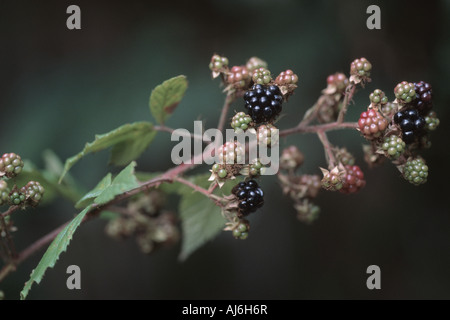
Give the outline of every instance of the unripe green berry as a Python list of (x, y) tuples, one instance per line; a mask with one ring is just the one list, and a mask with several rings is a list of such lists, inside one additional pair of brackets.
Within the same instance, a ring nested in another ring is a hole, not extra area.
[(248, 236), (249, 227), (249, 223), (247, 220), (243, 219), (244, 220), (240, 220), (238, 225), (236, 226), (235, 227), (232, 232), (234, 238), (243, 240), (247, 238)]
[(258, 158), (254, 160), (253, 160), (251, 164), (249, 166), (249, 175), (253, 177), (255, 177), (261, 175), (261, 169), (264, 167)]
[(13, 178), (21, 172), (24, 165), (24, 164), (20, 156), (14, 153), (5, 153), (0, 159), (0, 174), (2, 171), (4, 175), (9, 178)]
[(240, 230), (236, 229), (235, 228), (232, 232), (234, 237), (237, 238), (239, 238), (241, 234)]
[(436, 112), (432, 111), (430, 111), (425, 117), (425, 121), (426, 123), (425, 128), (430, 131), (434, 131), (439, 125), (440, 121), (437, 117)]
[(240, 129), (244, 131), (248, 129), (251, 124), (252, 120), (252, 118), (248, 115), (243, 112), (239, 112), (233, 117), (231, 122), (231, 126), (236, 132), (239, 128)]
[(257, 57), (252, 57), (247, 61), (246, 65), (247, 69), (251, 72), (259, 68), (267, 68), (267, 62), (266, 62), (261, 59)]
[(406, 163), (403, 168), (403, 177), (409, 182), (415, 185), (419, 185), (424, 183), (427, 181), (428, 173), (428, 167), (425, 162), (420, 156), (416, 158), (410, 158)]
[(253, 71), (252, 78), (253, 82), (256, 84), (266, 85), (267, 84), (272, 80), (270, 71), (265, 68), (262, 68), (262, 67)]
[(39, 203), (43, 196), (45, 190), (44, 189), (39, 182), (33, 181), (29, 181), (26, 186), (22, 187), (20, 191), (25, 195), (25, 198), (30, 205), (35, 206)]
[(228, 66), (228, 60), (226, 57), (222, 57), (218, 55), (213, 55), (211, 59), (211, 61), (209, 65), (210, 70), (215, 71), (219, 71), (224, 68), (227, 68)]
[(239, 239), (243, 240), (247, 239), (248, 235), (248, 232), (242, 232), (239, 237)]
[(394, 135), (390, 135), (392, 136), (385, 137), (382, 145), (382, 149), (389, 158), (394, 159), (398, 159), (404, 152), (406, 148), (406, 144), (405, 143), (400, 137)]
[(9, 198), (11, 204), (14, 205), (18, 205), (22, 204), (25, 200), (26, 197), (25, 196), (23, 193), (15, 191), (15, 192), (12, 193)]
[(244, 223), (240, 223), (237, 228), (238, 231), (239, 229), (239, 232), (242, 232), (240, 233), (248, 231), (247, 225)]
[(10, 191), (6, 182), (7, 181), (1, 180), (0, 181), (0, 205), (6, 204), (8, 202), (9, 196)]
[(369, 98), (373, 105), (383, 105), (387, 103), (388, 102), (388, 98), (385, 96), (384, 92), (379, 89), (374, 90), (370, 95)]
[(397, 84), (397, 85), (394, 90), (395, 95), (397, 99), (399, 102), (404, 104), (409, 103), (416, 98), (416, 96), (415, 87), (413, 83), (409, 83), (406, 81), (402, 81), (401, 83)]
[(227, 171), (224, 169), (220, 169), (217, 173), (219, 177), (219, 178), (223, 179), (224, 178), (228, 175)]
[(362, 78), (366, 78), (370, 77), (370, 74), (372, 67), (371, 63), (365, 58), (363, 57), (364, 58), (356, 59), (351, 63), (350, 74), (354, 76), (357, 76)]
[(392, 117), (398, 110), (398, 104), (391, 102), (387, 102), (386, 104), (382, 105), (380, 110), (383, 115), (387, 117)]

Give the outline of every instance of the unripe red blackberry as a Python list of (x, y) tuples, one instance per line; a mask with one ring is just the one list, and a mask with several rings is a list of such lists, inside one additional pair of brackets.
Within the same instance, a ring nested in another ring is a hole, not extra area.
[(260, 188), (255, 180), (249, 180), (245, 182), (241, 182), (234, 187), (233, 186), (232, 192), (237, 198), (239, 202), (238, 207), (238, 214), (244, 216), (245, 216), (255, 211), (259, 208), (263, 206), (264, 202), (264, 195), (262, 189)]
[(270, 124), (265, 124), (267, 125), (261, 125), (256, 129), (257, 135), (257, 140), (259, 145), (263, 145), (267, 147), (268, 148), (270, 148), (277, 145), (279, 141), (279, 134), (278, 130), (275, 126)]
[(389, 158), (393, 159), (397, 159), (403, 154), (406, 149), (406, 145), (404, 141), (398, 136), (394, 135), (390, 135), (392, 136), (385, 137), (382, 146), (381, 144), (381, 148), (385, 153), (385, 155)]
[(414, 100), (416, 97), (416, 93), (414, 89), (415, 88), (413, 83), (409, 83), (406, 81), (402, 81), (401, 83), (397, 84), (397, 85), (394, 90), (395, 95), (399, 103), (407, 104)]
[(339, 191), (342, 193), (350, 194), (348, 193), (354, 193), (358, 191), (365, 186), (366, 183), (364, 179), (364, 175), (359, 166), (356, 165), (352, 166), (347, 165), (345, 168), (346, 174), (345, 172), (343, 186)]
[(336, 73), (332, 75), (329, 75), (327, 79), (327, 83), (329, 87), (334, 89), (333, 92), (343, 93), (348, 85), (349, 81), (345, 74), (341, 73)]
[(424, 159), (420, 157), (410, 158), (406, 163), (403, 168), (402, 173), (404, 178), (409, 182), (415, 185), (418, 185), (426, 183), (428, 175), (428, 167), (426, 164)]
[(232, 119), (231, 123), (231, 127), (236, 131), (241, 130), (246, 131), (249, 127), (251, 125), (252, 119), (251, 117), (243, 112), (238, 112)]
[(34, 206), (38, 205), (44, 194), (44, 189), (39, 182), (34, 181), (30, 181), (25, 186), (21, 188), (20, 192), (24, 194), (25, 195), (25, 199), (30, 205)]
[(369, 96), (369, 98), (372, 104), (375, 105), (385, 105), (388, 101), (388, 99), (383, 91), (379, 89), (375, 89)]
[(414, 87), (416, 94), (416, 98), (413, 102), (413, 104), (417, 110), (418, 110), (421, 115), (425, 115), (432, 107), (432, 96), (433, 94), (431, 85), (423, 81), (421, 81), (417, 83), (414, 83)]
[(358, 77), (361, 79), (369, 78), (371, 71), (372, 67), (371, 63), (365, 58), (363, 57), (359, 59), (355, 59), (351, 64), (350, 71), (350, 75)]
[(373, 109), (368, 109), (370, 110), (362, 112), (359, 119), (358, 124), (360, 131), (366, 139), (371, 140), (379, 138), (387, 127), (388, 126), (388, 122), (377, 110)]
[(251, 80), (251, 76), (248, 70), (245, 66), (233, 66), (229, 72), (226, 79), (227, 79), (227, 83), (233, 86), (234, 88), (239, 89), (246, 89), (249, 85)]
[(255, 69), (252, 74), (252, 79), (255, 84), (266, 85), (270, 83), (272, 79), (270, 71), (265, 68), (261, 67), (262, 68)]
[(280, 157), (280, 168), (286, 170), (294, 170), (301, 166), (303, 164), (304, 160), (304, 156), (302, 152), (296, 146), (292, 145), (284, 148)]
[(257, 57), (252, 57), (247, 61), (246, 66), (246, 68), (250, 71), (248, 72), (252, 72), (255, 70), (259, 68), (266, 68), (268, 67), (267, 62)]
[(259, 124), (266, 122), (273, 122), (280, 113), (282, 109), (282, 105), (283, 97), (280, 90), (278, 86), (273, 85), (267, 86), (256, 84), (249, 90), (244, 94), (245, 106), (254, 123)]
[(24, 164), (20, 156), (14, 153), (5, 153), (0, 159), (0, 176), (4, 175), (9, 178), (12, 178), (19, 174), (22, 170)]
[(281, 72), (276, 78), (275, 83), (280, 86), (288, 85), (293, 84), (297, 84), (298, 80), (298, 77), (292, 70), (288, 69), (288, 70)]
[(440, 122), (439, 118), (437, 118), (436, 112), (432, 111), (429, 111), (426, 115), (424, 119), (426, 123), (425, 128), (426, 130), (430, 131), (434, 131), (438, 126)]
[(8, 187), (7, 182), (3, 180), (0, 180), (0, 205), (6, 204), (8, 202), (10, 190)]
[(219, 163), (232, 164), (237, 164), (242, 163), (245, 159), (245, 155), (244, 150), (240, 143), (238, 141), (234, 141), (232, 142), (227, 142), (218, 149), (218, 157)]

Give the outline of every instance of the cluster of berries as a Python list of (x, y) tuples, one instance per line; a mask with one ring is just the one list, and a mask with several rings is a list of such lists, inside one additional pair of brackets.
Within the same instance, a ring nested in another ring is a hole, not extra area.
[(291, 145), (283, 149), (280, 159), (280, 167), (281, 171), (277, 175), (284, 194), (288, 195), (294, 201), (294, 208), (297, 213), (297, 217), (301, 222), (310, 223), (317, 219), (320, 212), (320, 208), (312, 202), (316, 198), (321, 188), (321, 181), (319, 175), (297, 174), (296, 170), (300, 168), (304, 161), (304, 154), (295, 146)]
[[(390, 102), (382, 91), (377, 89), (369, 96), (371, 103), (367, 111), (362, 112), (358, 124), (359, 129), (365, 138), (371, 142), (374, 151), (394, 161), (406, 180), (416, 185), (424, 183), (428, 175), (428, 169), (423, 159), (416, 154), (418, 149), (429, 146), (429, 134), (440, 124), (436, 114), (432, 109), (432, 89), (431, 85), (423, 81), (412, 83), (403, 80), (394, 87), (395, 101)], [(379, 163), (379, 157), (374, 155), (370, 159)]]
[[(282, 104), (293, 92), (297, 86), (298, 76), (291, 70), (286, 70), (280, 73), (277, 77), (273, 77), (266, 62), (256, 57), (250, 58), (245, 65), (228, 67), (228, 59), (214, 54), (209, 65), (214, 77), (221, 75), (226, 87), (225, 91), (236, 96), (242, 96), (247, 113), (238, 111), (231, 120), (231, 126), (236, 132), (248, 131), (256, 135), (257, 144), (270, 148), (278, 143), (278, 130), (273, 124), (282, 111)], [(264, 167), (259, 159), (250, 159), (249, 165), (241, 165), (237, 160), (245, 156), (243, 149), (237, 142), (227, 142), (219, 151), (220, 162), (213, 165), (210, 181), (215, 181), (221, 188), (227, 179), (234, 179), (235, 175), (246, 175), (250, 180), (237, 184), (233, 190), (234, 200), (238, 203), (237, 213), (238, 217), (245, 216), (259, 208), (263, 205), (263, 193), (253, 178), (260, 176)], [(242, 239), (247, 237), (249, 228), (248, 222), (238, 227), (234, 223), (231, 229), (234, 233), (241, 232), (244, 236), (235, 235), (236, 238)]]
[[(42, 198), (44, 193), (44, 189), (38, 181), (30, 181), (24, 186), (19, 189), (15, 184), (12, 188), (8, 188), (8, 182), (5, 180), (0, 180), (0, 205), (5, 205), (3, 204), (22, 206), (22, 207), (29, 206), (37, 206)], [(20, 156), (14, 153), (5, 153), (0, 159), (0, 177), (5, 177), (7, 180), (15, 177), (22, 172), (24, 164)]]
[(133, 237), (142, 252), (146, 254), (149, 254), (159, 247), (173, 244), (179, 240), (180, 234), (177, 225), (177, 220), (174, 213), (163, 209), (165, 198), (160, 190), (153, 190), (148, 193), (143, 194), (129, 201), (125, 210), (131, 214), (120, 215), (116, 218), (110, 220), (106, 226), (105, 231), (107, 235), (115, 239), (120, 240)]

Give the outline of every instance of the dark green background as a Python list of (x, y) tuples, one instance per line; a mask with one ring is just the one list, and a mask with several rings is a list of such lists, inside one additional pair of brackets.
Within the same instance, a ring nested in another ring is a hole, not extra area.
[[(371, 170), (363, 163), (361, 145), (364, 141), (357, 132), (336, 132), (329, 135), (332, 143), (346, 147), (354, 153), (366, 175), (367, 185), (359, 194), (345, 196), (338, 193), (322, 192), (317, 201), (323, 210), (319, 220), (310, 227), (298, 222), (289, 199), (283, 196), (274, 177), (265, 177), (261, 183), (266, 193), (266, 206), (251, 218), (252, 230), (247, 241), (236, 241), (226, 232), (194, 253), (184, 264), (177, 261), (179, 246), (161, 250), (150, 256), (142, 255), (133, 241), (119, 242), (109, 239), (103, 232), (105, 221), (97, 220), (82, 226), (54, 269), (48, 270), (42, 284), (33, 287), (28, 299), (408, 299), (450, 298), (450, 214), (448, 203), (448, 148), (450, 49), (450, 4), (445, 1), (255, 1), (168, 1), (157, 3), (138, 1), (42, 1), (2, 1), (0, 7), (0, 33), (1, 37), (0, 152), (15, 152), (41, 166), (41, 151), (52, 148), (63, 160), (76, 153), (97, 133), (104, 133), (124, 123), (150, 119), (148, 100), (152, 88), (170, 77), (185, 73), (189, 81), (188, 93), (167, 125), (192, 129), (194, 119), (203, 119), (210, 128), (216, 125), (224, 96), (217, 80), (211, 80), (208, 64), (213, 52), (227, 56), (232, 64), (240, 65), (253, 55), (268, 61), (273, 75), (290, 67), (299, 75), (299, 88), (284, 108), (286, 116), (279, 121), (279, 128), (293, 127), (325, 86), (327, 75), (339, 71), (348, 73), (351, 60), (364, 56), (373, 63), (373, 82), (358, 93), (348, 115), (349, 121), (356, 121), (360, 112), (368, 105), (370, 92), (379, 87), (393, 100), (393, 87), (402, 80), (430, 82), (434, 87), (436, 109), (442, 125), (432, 137), (433, 147), (422, 154), (431, 168), (428, 184), (416, 188), (403, 180), (394, 166), (390, 164)], [(61, 200), (49, 206), (17, 213), (15, 221), (20, 230), (14, 236), (19, 249), (72, 217), (76, 212), (70, 203)], [(170, 152), (173, 145), (168, 134), (160, 133), (152, 146), (138, 161), (138, 170), (157, 171), (171, 167)], [(102, 152), (86, 158), (73, 168), (72, 173), (88, 190), (113, 167), (106, 167), (108, 153)], [(325, 166), (323, 150), (315, 135), (289, 136), (283, 143), (299, 145), (306, 157), (303, 173), (319, 173), (318, 166)], [(7, 298), (17, 299), (24, 283), (42, 255), (41, 251), (23, 264), (0, 285)], [(71, 291), (66, 288), (66, 267), (72, 264), (80, 265), (82, 273), (82, 291)], [(66, 7), (71, 4), (80, 5), (82, 15), (82, 30), (70, 31), (66, 28)], [(366, 288), (366, 268), (373, 264), (381, 266), (382, 290), (371, 291)], [(382, 30), (366, 29), (366, 9), (372, 3), (381, 7)], [(233, 105), (234, 110), (244, 110), (240, 100)]]

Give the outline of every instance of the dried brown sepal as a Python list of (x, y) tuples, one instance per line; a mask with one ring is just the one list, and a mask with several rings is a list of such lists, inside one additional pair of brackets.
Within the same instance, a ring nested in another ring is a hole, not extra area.
[(386, 158), (383, 152), (383, 154), (378, 153), (377, 150), (378, 149), (377, 144), (373, 144), (369, 145), (365, 144), (367, 145), (363, 145), (364, 159), (367, 164), (368, 164), (369, 168), (373, 168), (379, 166), (385, 162)]
[(325, 168), (320, 168), (321, 172), (322, 170), (323, 177), (321, 181), (322, 186), (325, 190), (334, 191), (340, 190), (342, 187), (344, 182), (345, 172), (346, 174), (345, 168), (341, 163), (330, 170), (324, 169)]

